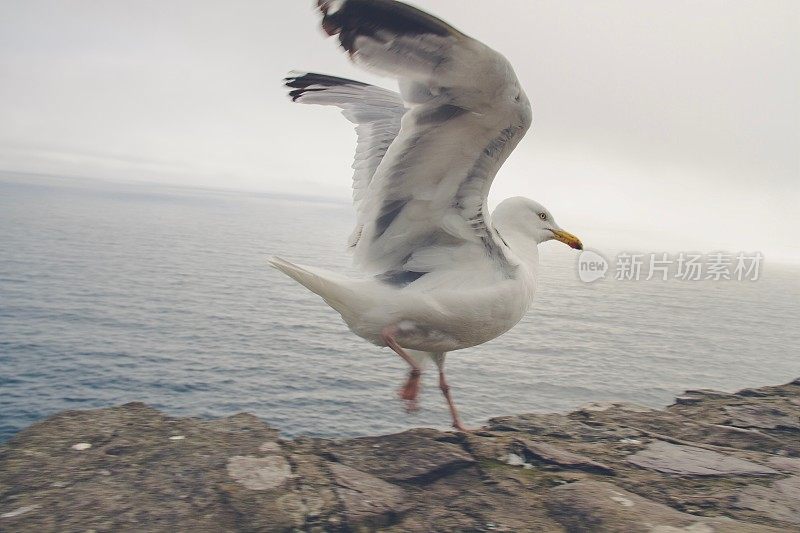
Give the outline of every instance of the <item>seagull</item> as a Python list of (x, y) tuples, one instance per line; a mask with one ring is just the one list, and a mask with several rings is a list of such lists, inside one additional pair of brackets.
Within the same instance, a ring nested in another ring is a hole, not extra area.
[(314, 73), (293, 72), (284, 80), (293, 102), (335, 106), (356, 126), (357, 138), (352, 188), (357, 223), (347, 243), (360, 277), (354, 277), (273, 257), (269, 263), (319, 296), (340, 315), (353, 333), (376, 345), (390, 348), (410, 366), (408, 377), (398, 394), (409, 411), (416, 410), (424, 362), (433, 360), (439, 369), (439, 384), (457, 431), (466, 431), (457, 410), (443, 369), (446, 353), (489, 342), (515, 326), (529, 309), (537, 286), (538, 244), (554, 239), (581, 251), (581, 240), (560, 228), (544, 206), (523, 196), (506, 199), (490, 214), (486, 199), (496, 173), (532, 124), (532, 108), (509, 62), (501, 54), (424, 11), (394, 0), (317, 0), (323, 31), (337, 39), (351, 61), (367, 70), (398, 80), (399, 92), (348, 79)]

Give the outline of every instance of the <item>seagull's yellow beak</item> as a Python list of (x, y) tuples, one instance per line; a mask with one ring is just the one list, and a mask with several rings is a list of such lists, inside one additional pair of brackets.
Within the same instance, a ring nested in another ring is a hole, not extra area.
[(568, 232), (558, 229), (560, 230), (550, 230), (553, 234), (555, 239), (562, 242), (575, 249), (582, 250), (583, 246), (580, 240), (575, 236)]

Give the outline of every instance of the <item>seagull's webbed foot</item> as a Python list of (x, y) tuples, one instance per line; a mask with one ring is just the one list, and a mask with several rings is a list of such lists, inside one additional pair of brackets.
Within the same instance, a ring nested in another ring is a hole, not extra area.
[(469, 428), (463, 425), (460, 420), (458, 420), (453, 422), (452, 427), (457, 431), (465, 433), (470, 433), (474, 432), (478, 430), (477, 428)]
[(421, 371), (418, 369), (412, 369), (409, 373), (408, 378), (404, 385), (399, 389), (398, 394), (405, 404), (405, 408), (407, 412), (414, 412), (420, 409), (417, 400), (420, 389), (420, 381)]

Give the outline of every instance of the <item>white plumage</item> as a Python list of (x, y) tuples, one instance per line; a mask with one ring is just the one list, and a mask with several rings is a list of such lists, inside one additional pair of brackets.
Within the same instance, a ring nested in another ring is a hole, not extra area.
[(412, 371), (401, 395), (414, 409), (422, 354), (431, 355), (440, 367), (440, 385), (450, 405), (455, 428), (463, 429), (444, 378), (444, 353), (490, 341), (515, 325), (529, 308), (536, 287), (537, 243), (555, 238), (580, 248), (579, 240), (559, 228), (546, 208), (524, 197), (506, 200), (489, 216), (486, 200), (494, 175), (531, 125), (531, 107), (508, 61), (500, 54), (424, 12), (392, 0), (318, 0), (324, 30), (337, 36), (354, 63), (399, 80), (400, 93), (350, 80), (312, 73), (292, 73), (285, 81), (295, 102), (339, 106), (347, 119), (356, 124), (358, 140), (354, 163), (353, 196), (358, 221), (349, 241), (355, 263), (365, 276), (357, 279), (275, 258), (271, 264), (320, 296), (341, 315), (354, 333), (376, 344), (390, 347), (410, 363)]

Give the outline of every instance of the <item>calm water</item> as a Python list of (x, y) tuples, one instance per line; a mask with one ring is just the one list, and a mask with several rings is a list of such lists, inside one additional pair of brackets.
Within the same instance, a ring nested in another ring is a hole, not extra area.
[[(447, 427), (450, 421), (432, 374), (426, 376), (421, 413), (406, 415), (394, 395), (405, 374), (404, 364), (393, 354), (356, 338), (321, 300), (266, 266), (266, 258), (275, 253), (305, 263), (346, 269), (350, 261), (342, 246), (351, 228), (350, 205), (320, 201), (301, 201), (258, 195), (76, 181), (0, 178), (0, 440), (33, 422), (62, 409), (102, 407), (139, 399), (175, 415), (210, 417), (250, 411), (288, 434), (358, 435), (388, 432), (419, 425)], [(602, 282), (586, 285), (576, 279), (573, 252), (562, 246), (545, 246), (539, 293), (530, 315), (511, 332), (489, 344), (449, 355), (448, 366), (453, 391), (467, 423), (478, 424), (490, 416), (535, 411), (566, 411), (588, 401), (619, 399), (655, 406), (668, 404), (674, 395), (689, 387), (737, 388), (785, 382), (800, 375), (800, 271), (767, 263), (760, 282)]]

